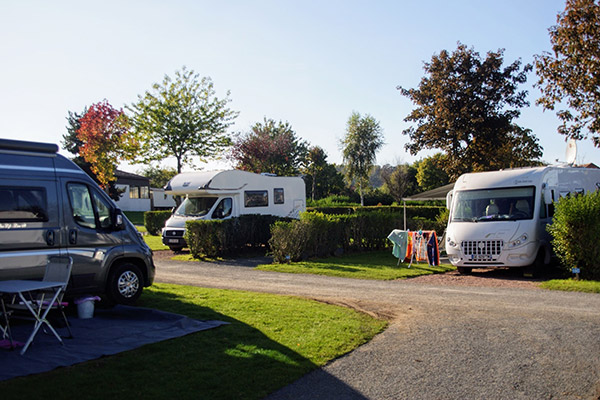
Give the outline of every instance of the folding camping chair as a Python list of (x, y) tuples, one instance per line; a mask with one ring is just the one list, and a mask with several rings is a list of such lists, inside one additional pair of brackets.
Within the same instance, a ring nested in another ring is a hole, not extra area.
[[(32, 308), (37, 311), (39, 318), (43, 310), (49, 309), (59, 311), (63, 319), (69, 334), (68, 339), (73, 337), (72, 331), (64, 310), (66, 304), (62, 300), (71, 275), (73, 260), (71, 256), (50, 256), (47, 262), (44, 276), (42, 281), (47, 282), (61, 282), (63, 285), (58, 295), (54, 301), (51, 300), (55, 292), (55, 289), (45, 290), (39, 290), (35, 292), (35, 299), (32, 295), (28, 300), (29, 304), (15, 303), (6, 306), (10, 310), (27, 312), (27, 310)], [(54, 329), (48, 324), (52, 330)]]

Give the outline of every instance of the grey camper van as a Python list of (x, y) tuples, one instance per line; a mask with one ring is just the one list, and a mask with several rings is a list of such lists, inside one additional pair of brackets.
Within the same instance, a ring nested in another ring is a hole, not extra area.
[(0, 280), (17, 279), (42, 279), (48, 256), (69, 255), (73, 260), (72, 276), (67, 291), (67, 296), (88, 295), (102, 295), (111, 303), (130, 304), (136, 301), (143, 289), (153, 283), (155, 272), (151, 251), (142, 239), (133, 225), (90, 177), (75, 164), (58, 153), (58, 145), (52, 144), (0, 139)]

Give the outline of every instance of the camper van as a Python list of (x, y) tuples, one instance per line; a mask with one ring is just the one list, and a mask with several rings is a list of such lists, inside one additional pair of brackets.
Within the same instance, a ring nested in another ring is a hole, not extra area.
[(183, 202), (174, 210), (173, 214), (166, 222), (162, 232), (162, 242), (174, 251), (178, 251), (187, 245), (184, 238), (186, 221), (193, 219), (225, 219), (250, 214), (272, 215), (282, 217), (299, 218), (299, 214), (306, 209), (305, 183), (301, 177), (282, 177), (269, 174), (259, 174), (238, 170), (226, 170), (222, 171), (209, 171), (182, 173), (177, 175), (166, 184), (164, 193), (185, 196)]
[(524, 272), (530, 275), (551, 262), (551, 238), (545, 227), (551, 223), (554, 209), (553, 202), (558, 201), (560, 197), (573, 196), (594, 191), (600, 188), (600, 169), (565, 166), (548, 166), (465, 174), (459, 177), (452, 190), (447, 196), (447, 206), (450, 212), (446, 233), (445, 248), (451, 263), (457, 267), (460, 273), (470, 273), (473, 268), (506, 267), (527, 267)]
[(57, 153), (59, 147), (53, 144), (0, 139), (0, 280), (19, 279), (40, 279), (44, 276), (45, 266), (49, 257), (62, 255), (71, 257), (73, 261), (71, 279), (67, 289), (67, 296), (86, 295), (103, 295), (112, 303), (131, 304), (141, 295), (143, 288), (153, 283), (155, 271), (151, 252), (133, 225), (115, 204), (86, 173), (71, 161)]

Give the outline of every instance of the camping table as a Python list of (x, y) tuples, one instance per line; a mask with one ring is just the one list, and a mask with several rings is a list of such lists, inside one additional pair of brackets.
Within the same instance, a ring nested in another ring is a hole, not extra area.
[[(52, 306), (56, 301), (61, 291), (63, 290), (64, 282), (40, 281), (18, 280), (9, 280), (5, 281), (0, 281), (0, 301), (7, 325), (9, 337), (12, 347), (12, 338), (8, 324), (8, 319), (5, 308), (4, 294), (11, 295), (17, 295), (35, 319), (34, 327), (21, 352), (21, 356), (25, 353), (43, 324), (45, 324), (63, 345), (62, 339), (46, 318)], [(25, 294), (35, 292), (42, 290), (53, 290), (52, 298), (47, 301), (42, 298), (42, 301), (32, 301), (33, 297), (29, 296), (30, 300), (26, 299)]]

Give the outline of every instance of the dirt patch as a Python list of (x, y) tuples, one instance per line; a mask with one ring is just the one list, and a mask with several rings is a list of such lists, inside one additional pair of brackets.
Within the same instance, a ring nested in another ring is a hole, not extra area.
[(426, 275), (408, 279), (410, 282), (440, 285), (472, 286), (495, 287), (506, 287), (521, 288), (538, 289), (541, 282), (550, 278), (545, 276), (538, 278), (527, 278), (522, 276), (522, 271), (519, 269), (501, 268), (503, 269), (473, 269), (472, 273), (467, 275), (459, 274), (457, 270), (441, 274)]

